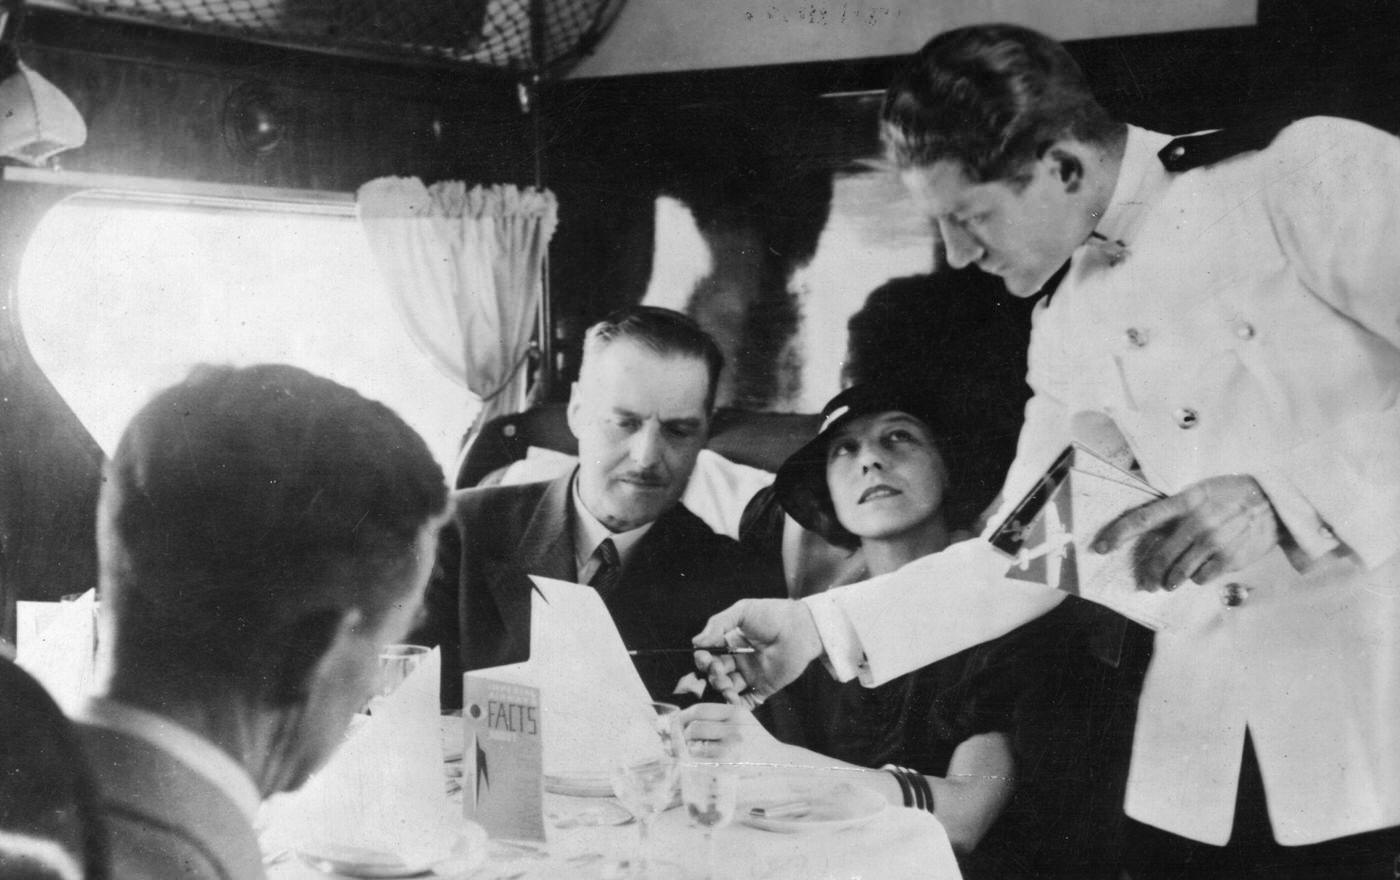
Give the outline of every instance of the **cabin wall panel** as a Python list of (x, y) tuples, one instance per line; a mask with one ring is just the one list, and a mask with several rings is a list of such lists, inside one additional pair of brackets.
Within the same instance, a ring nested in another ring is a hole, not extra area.
[[(25, 61), (70, 96), (90, 129), (86, 146), (61, 154), (56, 164), (69, 171), (295, 189), (351, 191), (374, 177), (389, 174), (485, 183), (533, 183), (529, 130), (510, 77), (460, 69), (409, 69), (104, 22), (37, 9), (30, 11), (20, 49)], [(47, 184), (0, 184), (0, 328), (0, 640), (14, 639), (16, 599), (52, 599), (96, 586), (97, 570), (93, 512), (100, 482), (101, 450), (28, 353), (13, 299), (24, 247), (46, 208), (72, 191)], [(284, 136), (264, 155), (240, 153), (231, 146), (224, 120), (228, 99), (250, 83), (265, 83)]]
[[(472, 182), (532, 183), (529, 122), (519, 109), (514, 81), (497, 73), (462, 69), (413, 69), (144, 28), (99, 26), (82, 19), (50, 13), (32, 20), (22, 51), (27, 62), (64, 91), (78, 107), (90, 127), (87, 145), (59, 157), (64, 169), (272, 187), (350, 191), (373, 177), (392, 175), (463, 179)], [(230, 102), (255, 85), (265, 88), (280, 141), (264, 153), (240, 149), (229, 124)]]

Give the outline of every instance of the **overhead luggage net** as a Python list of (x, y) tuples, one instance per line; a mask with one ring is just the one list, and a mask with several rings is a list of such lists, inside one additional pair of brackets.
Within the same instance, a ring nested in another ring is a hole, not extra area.
[(384, 60), (415, 60), (482, 65), (506, 70), (557, 74), (591, 50), (613, 19), (624, 0), (31, 0), (32, 5), (66, 9), (108, 18), (120, 18), (175, 28)]

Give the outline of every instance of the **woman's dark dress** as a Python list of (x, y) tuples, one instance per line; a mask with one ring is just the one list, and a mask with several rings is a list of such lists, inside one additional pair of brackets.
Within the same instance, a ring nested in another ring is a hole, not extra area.
[[(965, 878), (1116, 878), (1122, 827), (1121, 807), (1135, 702), (1129, 675), (1099, 661), (1088, 648), (1088, 639), (1103, 617), (1097, 606), (1071, 597), (1052, 611), (1002, 637), (964, 651), (875, 688), (835, 681), (818, 662), (766, 706), (761, 719), (779, 739), (851, 763), (874, 768), (889, 763), (944, 777), (957, 745), (977, 734), (1000, 732), (1009, 736), (1017, 771), (1013, 799), (972, 854), (958, 854)], [(752, 530), (745, 544), (754, 550)]]

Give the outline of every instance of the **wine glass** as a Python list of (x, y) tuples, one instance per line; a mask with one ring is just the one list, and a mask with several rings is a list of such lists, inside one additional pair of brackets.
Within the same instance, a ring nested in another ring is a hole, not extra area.
[(639, 831), (637, 848), (630, 877), (649, 877), (650, 824), (656, 816), (671, 806), (675, 799), (677, 780), (677, 744), (680, 740), (678, 727), (679, 707), (664, 703), (651, 703), (651, 720), (656, 737), (654, 747), (641, 754), (629, 753), (616, 759), (611, 770), (611, 782), (614, 793), (621, 804), (636, 818)]
[(692, 820), (704, 827), (706, 840), (705, 873), (707, 880), (715, 880), (714, 855), (714, 831), (732, 822), (737, 806), (739, 779), (732, 765), (693, 759), (685, 759), (680, 765), (680, 779), (682, 799)]

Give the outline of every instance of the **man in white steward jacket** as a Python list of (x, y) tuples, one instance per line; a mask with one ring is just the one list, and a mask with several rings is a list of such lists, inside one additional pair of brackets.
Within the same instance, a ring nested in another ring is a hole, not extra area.
[[(909, 191), (938, 229), (950, 262), (999, 274), (1015, 295), (1033, 295), (1069, 259), (1059, 289), (1036, 309), (1029, 355), (1030, 402), (1002, 501), (1020, 499), (1086, 422), (1111, 420), (1146, 479), (1169, 496), (1124, 515), (1099, 534), (1098, 551), (1141, 540), (1140, 589), (1172, 590), (1140, 698), (1125, 808), (1134, 825), (1132, 877), (1245, 876), (1256, 868), (1271, 877), (1394, 877), (1400, 848), (1400, 300), (1400, 140), (1362, 124), (1330, 118), (1306, 118), (1250, 145), (1232, 144), (1226, 132), (1175, 139), (1108, 119), (1062, 46), (1024, 28), (992, 25), (950, 31), (927, 43), (889, 90), (883, 113), (884, 136)], [(713, 618), (696, 645), (745, 640), (761, 649), (755, 656), (696, 656), (731, 699), (762, 700), (820, 656), (837, 678), (879, 683), (1011, 629), (1057, 605), (1059, 592), (1003, 578), (1008, 561), (983, 540), (924, 558), (890, 575), (795, 602), (744, 602)]]

